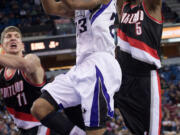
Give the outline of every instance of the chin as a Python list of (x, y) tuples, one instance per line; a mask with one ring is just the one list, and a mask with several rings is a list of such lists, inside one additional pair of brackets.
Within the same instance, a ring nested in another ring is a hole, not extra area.
[(14, 51), (9, 51), (6, 53), (10, 54), (15, 55), (19, 54), (19, 51), (13, 50)]

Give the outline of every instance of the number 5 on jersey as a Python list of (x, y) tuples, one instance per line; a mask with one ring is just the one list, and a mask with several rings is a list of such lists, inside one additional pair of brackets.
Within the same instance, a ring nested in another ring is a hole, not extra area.
[(136, 31), (136, 35), (138, 35), (138, 36), (142, 34), (142, 31), (141, 22), (137, 22), (135, 25), (136, 30), (134, 31)]

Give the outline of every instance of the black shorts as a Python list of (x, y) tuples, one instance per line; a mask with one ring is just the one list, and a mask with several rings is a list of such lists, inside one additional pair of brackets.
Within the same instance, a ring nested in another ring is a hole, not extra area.
[(122, 80), (122, 84), (120, 89), (115, 95), (115, 108), (119, 109), (124, 119), (126, 125), (134, 135), (160, 135), (161, 117), (161, 93), (160, 82), (159, 77), (157, 71), (153, 70), (151, 71), (150, 71), (148, 75), (135, 75), (123, 74)]
[(39, 127), (40, 126), (38, 126), (28, 129), (23, 129), (19, 128), (19, 132), (18, 135), (37, 135)]

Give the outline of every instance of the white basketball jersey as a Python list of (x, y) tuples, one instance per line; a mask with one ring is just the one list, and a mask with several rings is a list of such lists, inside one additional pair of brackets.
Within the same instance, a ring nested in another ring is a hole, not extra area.
[(112, 26), (114, 25), (116, 14), (116, 0), (112, 0), (106, 5), (103, 4), (92, 10), (76, 10), (75, 13), (76, 31), (76, 35), (77, 49), (76, 47), (77, 62), (81, 59), (94, 52), (107, 52), (114, 56), (115, 46), (114, 42)]

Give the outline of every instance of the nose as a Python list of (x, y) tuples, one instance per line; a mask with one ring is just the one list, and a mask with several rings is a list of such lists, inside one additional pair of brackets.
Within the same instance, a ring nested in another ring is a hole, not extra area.
[(16, 36), (14, 35), (12, 35), (10, 39), (11, 41), (15, 41), (16, 40)]

